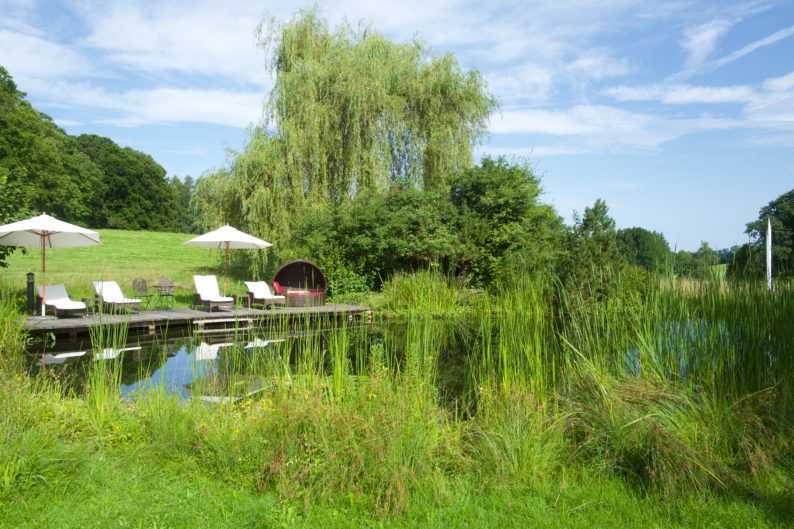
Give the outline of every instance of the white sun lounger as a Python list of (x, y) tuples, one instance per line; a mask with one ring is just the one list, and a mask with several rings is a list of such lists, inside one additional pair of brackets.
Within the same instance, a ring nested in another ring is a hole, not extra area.
[(234, 298), (230, 297), (222, 296), (220, 294), (216, 277), (213, 275), (201, 276), (203, 275), (195, 275), (194, 280), (196, 291), (194, 298), (194, 307), (204, 304), (211, 313), (213, 307), (219, 307), (226, 306), (233, 307), (234, 303)]
[(141, 299), (127, 298), (123, 293), (118, 285), (115, 281), (106, 281), (102, 282), (92, 282), (96, 293), (101, 298), (104, 305), (108, 305), (113, 308), (123, 308), (140, 309), (141, 303)]
[(255, 303), (264, 305), (262, 307), (267, 307), (268, 305), (285, 304), (286, 300), (285, 296), (281, 295), (273, 295), (266, 281), (246, 281), (245, 283), (248, 289), (248, 298), (249, 306), (253, 306)]
[[(63, 313), (72, 313), (79, 312), (86, 313), (87, 307), (85, 303), (73, 300), (69, 297), (63, 284), (56, 284), (54, 285), (46, 285), (46, 298), (44, 301), (45, 307), (51, 308), (55, 316), (59, 316)], [(38, 285), (39, 296), (42, 296), (42, 286)]]

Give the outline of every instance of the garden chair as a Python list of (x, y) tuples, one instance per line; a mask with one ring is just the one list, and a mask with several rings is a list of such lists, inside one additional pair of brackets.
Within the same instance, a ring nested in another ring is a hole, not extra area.
[(110, 307), (114, 310), (128, 308), (134, 310), (139, 310), (141, 305), (141, 299), (131, 298), (127, 298), (123, 293), (118, 285), (115, 281), (105, 281), (103, 282), (93, 282), (93, 284), (96, 294), (100, 299), (103, 306), (106, 305)]
[[(69, 297), (63, 284), (46, 285), (46, 299), (44, 299), (45, 308), (50, 308), (56, 317), (61, 317), (61, 315), (80, 313), (81, 317), (85, 315), (87, 311), (87, 307), (84, 302), (74, 301)], [(38, 288), (39, 296), (42, 297), (42, 288), (39, 284)]]
[(286, 302), (286, 297), (282, 295), (273, 295), (266, 281), (246, 281), (245, 283), (248, 289), (247, 296), (249, 308), (255, 304), (261, 304), (265, 308), (271, 305), (284, 305)]
[(138, 296), (142, 300), (144, 304), (144, 308), (148, 308), (151, 302), (153, 294), (149, 292), (148, 286), (146, 280), (142, 278), (135, 278), (132, 282), (132, 288), (134, 295)]
[(212, 275), (203, 276), (199, 275), (194, 275), (194, 281), (196, 292), (194, 295), (194, 308), (204, 305), (210, 313), (214, 307), (223, 307), (227, 306), (231, 308), (234, 306), (234, 298), (230, 297), (222, 296), (220, 294), (216, 277)]

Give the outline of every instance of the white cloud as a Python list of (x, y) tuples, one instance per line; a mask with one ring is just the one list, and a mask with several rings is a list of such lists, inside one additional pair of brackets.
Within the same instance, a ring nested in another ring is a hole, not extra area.
[(764, 81), (763, 86), (766, 90), (773, 92), (781, 92), (794, 90), (794, 71), (788, 74), (780, 77), (770, 78)]
[(545, 145), (510, 147), (495, 147), (487, 145), (478, 147), (476, 151), (476, 155), (481, 157), (487, 155), (494, 157), (502, 156), (509, 157), (530, 158), (534, 159), (538, 158), (556, 156), (568, 156), (592, 153), (595, 151), (591, 148), (586, 148), (580, 145), (550, 145)]
[(91, 74), (93, 70), (92, 65), (86, 57), (71, 47), (46, 40), (38, 36), (0, 28), (0, 62), (12, 75), (19, 85), (32, 78), (40, 78), (53, 79)]
[(500, 116), (495, 116), (491, 121), (490, 131), (494, 134), (541, 135), (565, 138), (569, 140), (577, 139), (576, 143), (588, 147), (595, 145), (651, 148), (667, 140), (651, 130), (647, 123), (652, 117), (633, 114), (616, 108), (591, 106), (578, 106), (567, 110), (514, 109), (506, 111)]
[(794, 91), (791, 92), (776, 94), (761, 98), (745, 107), (745, 114), (748, 119), (763, 124), (785, 128), (785, 129), (794, 130)]
[(97, 116), (94, 122), (122, 126), (136, 126), (148, 124), (208, 123), (243, 128), (259, 119), (265, 94), (258, 92), (237, 92), (228, 90), (167, 88), (141, 89), (113, 92), (85, 83), (59, 82), (35, 87), (44, 100), (54, 98), (65, 108), (87, 107), (92, 108)]
[(563, 138), (572, 146), (603, 152), (610, 152), (622, 150), (652, 150), (674, 139), (690, 134), (742, 127), (742, 122), (738, 120), (707, 117), (676, 119), (650, 114), (631, 112), (616, 107), (581, 105), (563, 110), (511, 109), (492, 119), (490, 130), (493, 134), (513, 134), (542, 135)]
[(89, 33), (80, 41), (81, 45), (104, 55), (111, 61), (128, 69), (160, 75), (198, 74), (228, 83), (264, 85), (268, 77), (265, 71), (265, 57), (255, 45), (255, 27), (261, 20), (263, 11), (253, 3), (247, 5), (234, 2), (204, 2), (191, 3), (174, 2), (168, 3), (152, 3), (122, 2), (105, 5), (86, 4), (84, 12), (91, 27)]
[(208, 155), (209, 151), (204, 147), (195, 146), (195, 147), (184, 148), (170, 149), (164, 149), (162, 152), (170, 154), (179, 155), (183, 155), (199, 157), (203, 157)]
[(738, 145), (745, 148), (756, 148), (760, 147), (767, 148), (771, 148), (790, 149), (794, 148), (794, 131), (790, 132), (776, 133), (770, 133), (765, 131), (760, 134), (753, 134), (739, 142)]
[(531, 101), (538, 103), (550, 99), (554, 77), (554, 73), (551, 69), (539, 66), (528, 65), (524, 66), (497, 70), (486, 73), (484, 77), (488, 85), (488, 90), (494, 94), (498, 94), (503, 103), (512, 103), (520, 101)]
[(686, 61), (686, 70), (696, 69), (709, 57), (716, 47), (720, 39), (725, 35), (732, 25), (728, 20), (714, 20), (707, 23), (694, 27), (689, 27), (684, 30), (684, 35), (681, 45), (688, 54)]
[(655, 101), (670, 104), (706, 104), (729, 103), (746, 103), (755, 99), (756, 93), (752, 87), (746, 86), (701, 86), (682, 84), (655, 84), (653, 85), (629, 86), (618, 86), (604, 90), (603, 92), (619, 101)]
[(790, 26), (774, 33), (764, 38), (755, 41), (708, 65), (708, 71), (712, 71), (737, 60), (763, 47), (770, 45), (787, 38), (794, 36), (794, 26)]
[(627, 59), (615, 59), (608, 50), (598, 48), (594, 48), (586, 51), (569, 64), (568, 69), (570, 72), (581, 74), (588, 78), (599, 80), (607, 78), (623, 76), (631, 72), (632, 69)]
[(82, 125), (82, 123), (77, 121), (66, 119), (53, 119), (54, 123), (58, 126), (62, 128), (69, 127), (73, 127)]
[(605, 188), (617, 191), (636, 191), (641, 189), (641, 185), (637, 181), (631, 180), (611, 180), (604, 183)]

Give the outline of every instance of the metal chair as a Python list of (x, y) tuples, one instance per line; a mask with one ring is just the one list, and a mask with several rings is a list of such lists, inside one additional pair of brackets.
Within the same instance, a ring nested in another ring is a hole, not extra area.
[(149, 293), (148, 286), (146, 280), (141, 278), (135, 278), (132, 282), (132, 288), (135, 295), (139, 297), (145, 303), (143, 308), (148, 308), (150, 304), (153, 294)]
[(175, 295), (175, 284), (171, 279), (165, 278), (161, 278), (158, 283), (152, 286), (157, 290), (158, 295), (157, 306), (158, 309), (169, 309), (174, 307)]

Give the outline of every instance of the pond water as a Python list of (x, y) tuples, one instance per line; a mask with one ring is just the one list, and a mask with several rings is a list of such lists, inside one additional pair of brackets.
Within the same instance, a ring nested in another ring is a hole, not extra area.
[[(317, 330), (299, 326), (266, 331), (259, 329), (241, 332), (230, 329), (206, 334), (196, 331), (187, 336), (180, 333), (130, 336), (118, 346), (92, 345), (90, 338), (37, 343), (29, 355), (29, 370), (57, 378), (68, 391), (81, 394), (90, 384), (90, 376), (97, 366), (109, 366), (122, 396), (128, 399), (149, 391), (161, 391), (184, 400), (195, 398), (211, 402), (245, 398), (263, 390), (277, 377), (327, 376), (344, 361), (344, 374), (355, 376), (368, 375), (373, 354), (380, 353), (394, 372), (417, 368), (437, 387), (440, 399), (451, 406), (467, 405), (475, 386), (472, 373), (481, 373), (473, 362), (491, 362), (492, 369), (499, 369), (497, 326), (491, 327), (492, 340), (488, 354), (481, 353), (483, 328), (425, 317), (412, 323), (396, 320), (373, 325), (361, 324), (339, 327), (339, 322), (328, 322)], [(670, 379), (684, 380), (714, 371), (718, 361), (720, 370), (730, 373), (737, 371), (736, 358), (728, 353), (738, 348), (738, 333), (730, 333), (723, 324), (709, 325), (701, 321), (665, 322), (659, 324), (652, 335), (643, 340), (644, 351), (623, 341), (623, 348), (610, 353), (611, 364), (621, 373), (639, 375), (651, 365)], [(565, 365), (558, 357), (563, 349), (551, 343), (542, 343), (546, 369)], [(528, 350), (523, 340), (518, 344), (508, 336), (508, 346), (518, 352), (517, 357)], [(776, 361), (766, 353), (763, 364), (775, 368)]]
[[(242, 333), (231, 330), (206, 336), (186, 336), (179, 332), (163, 335), (132, 335), (120, 346), (93, 346), (90, 337), (37, 343), (28, 354), (28, 367), (31, 372), (43, 372), (57, 379), (69, 392), (82, 393), (90, 382), (91, 371), (100, 366), (108, 366), (117, 381), (122, 396), (128, 399), (149, 391), (163, 391), (184, 400), (195, 398), (210, 402), (236, 400), (250, 396), (264, 389), (274, 376), (298, 376), (302, 373), (330, 374), (334, 362), (342, 355), (348, 366), (347, 372), (354, 376), (366, 372), (373, 345), (388, 350), (388, 354), (399, 362), (405, 345), (405, 324), (395, 323), (389, 325), (360, 325), (349, 327), (312, 330), (298, 328), (271, 333), (259, 331)], [(461, 347), (456, 340), (446, 337), (436, 360), (439, 364), (437, 383), (443, 400), (455, 400), (463, 391), (465, 366)]]

